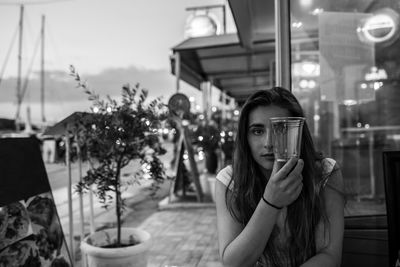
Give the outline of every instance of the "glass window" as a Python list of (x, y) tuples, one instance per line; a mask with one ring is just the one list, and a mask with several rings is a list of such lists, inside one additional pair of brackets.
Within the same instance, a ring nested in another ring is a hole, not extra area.
[(306, 113), (308, 124), (318, 148), (327, 156), (336, 159), (342, 169), (344, 179), (347, 202), (346, 209), (346, 216), (363, 215), (379, 215), (386, 214), (382, 162), (382, 151), (399, 150), (400, 144), (400, 35), (398, 31), (400, 7), (397, 1), (326, 1), (296, 0), (291, 2), (292, 91), (299, 99)]

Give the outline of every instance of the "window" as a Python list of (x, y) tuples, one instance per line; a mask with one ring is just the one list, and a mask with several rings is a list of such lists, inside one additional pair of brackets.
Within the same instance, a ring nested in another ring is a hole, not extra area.
[(328, 1), (292, 0), (290, 4), (291, 12), (291, 45), (292, 91), (297, 97), (305, 110), (308, 124), (317, 146), (327, 156), (336, 159), (342, 169), (347, 200), (346, 216), (365, 215), (380, 215), (386, 213), (382, 161), (382, 151), (399, 150), (400, 146), (400, 61), (399, 15), (400, 11), (397, 1)]

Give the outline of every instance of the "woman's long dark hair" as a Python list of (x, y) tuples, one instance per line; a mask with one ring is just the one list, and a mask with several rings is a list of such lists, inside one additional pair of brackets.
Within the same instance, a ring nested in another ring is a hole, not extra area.
[[(290, 116), (297, 117), (304, 117), (303, 111), (299, 103), (293, 94), (284, 88), (276, 87), (271, 89), (259, 91), (251, 95), (244, 104), (242, 108), (239, 120), (233, 162), (233, 193), (230, 199), (227, 188), (226, 194), (227, 206), (231, 213), (241, 224), (246, 225), (250, 219), (261, 198), (268, 180), (262, 173), (258, 165), (253, 158), (250, 149), (247, 138), (248, 134), (249, 114), (256, 108), (260, 106), (276, 106), (288, 110)], [(303, 133), (300, 158), (304, 159), (304, 167), (302, 172), (303, 180), (303, 189), (298, 199), (288, 206), (286, 224), (290, 232), (289, 247), (289, 260), (292, 266), (299, 266), (316, 253), (315, 238), (315, 234), (317, 226), (321, 219), (326, 220), (326, 215), (323, 208), (323, 198), (320, 194), (320, 186), (322, 178), (322, 172), (319, 163), (322, 157), (315, 150), (311, 135), (306, 123), (303, 128)], [(274, 231), (273, 231), (264, 252), (274, 266), (279, 266), (279, 260), (272, 242)]]

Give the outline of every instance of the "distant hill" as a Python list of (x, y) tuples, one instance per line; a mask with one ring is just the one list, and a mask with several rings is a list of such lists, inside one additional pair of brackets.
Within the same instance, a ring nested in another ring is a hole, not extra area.
[[(127, 83), (134, 85), (138, 83), (144, 88), (148, 89), (150, 98), (161, 97), (166, 104), (171, 95), (175, 93), (176, 79), (168, 70), (152, 70), (129, 67), (130, 68), (109, 69), (95, 75), (87, 75), (80, 73), (82, 79), (87, 81), (89, 87), (94, 90), (102, 96), (110, 95), (117, 99), (120, 99), (121, 87)], [(88, 111), (90, 104), (85, 95), (80, 88), (76, 88), (76, 83), (67, 70), (65, 72), (55, 71), (46, 73), (45, 86), (45, 115), (47, 120), (55, 122), (62, 119), (76, 111)], [(16, 112), (16, 78), (9, 78), (3, 80), (0, 86), (0, 117), (13, 119)], [(40, 100), (40, 84), (39, 75), (34, 74), (30, 81), (28, 88), (21, 110), (21, 118), (26, 121), (26, 106), (30, 106), (32, 122), (39, 122), (41, 117)], [(198, 90), (181, 81), (181, 92), (187, 95), (196, 97), (198, 105), (202, 105), (202, 93)], [(78, 72), (79, 72), (79, 66), (75, 66)]]
[[(134, 67), (128, 67), (130, 68), (108, 69), (96, 75), (87, 75), (80, 73), (83, 79), (86, 80), (89, 86), (101, 95), (119, 95), (122, 85), (129, 83), (132, 85), (139, 83), (143, 88), (147, 88), (151, 97), (165, 96), (166, 102), (170, 96), (175, 93), (175, 77), (167, 70), (155, 70), (141, 69)], [(61, 100), (66, 101), (83, 100), (85, 96), (82, 91), (76, 88), (76, 83), (66, 70), (65, 72), (55, 71), (46, 73), (45, 84), (45, 99), (49, 102)], [(4, 79), (0, 85), (0, 102), (14, 102), (16, 98), (16, 78)], [(32, 75), (36, 76), (30, 80), (25, 98), (32, 102), (40, 102), (40, 84), (39, 75)], [(189, 95), (194, 95), (201, 98), (201, 92), (182, 82), (182, 91)], [(78, 73), (79, 71), (79, 66), (76, 66)]]

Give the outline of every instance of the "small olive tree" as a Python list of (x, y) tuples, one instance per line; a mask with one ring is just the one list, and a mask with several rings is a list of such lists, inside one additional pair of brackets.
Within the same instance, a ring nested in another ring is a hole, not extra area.
[(148, 91), (140, 88), (139, 84), (133, 87), (128, 84), (122, 87), (122, 98), (120, 103), (109, 96), (104, 100), (87, 86), (86, 82), (82, 82), (81, 78), (73, 66), (70, 66), (70, 75), (74, 77), (78, 88), (82, 89), (92, 103), (91, 108), (91, 113), (83, 113), (75, 125), (78, 138), (78, 142), (90, 164), (90, 168), (77, 187), (78, 192), (83, 193), (94, 186), (94, 191), (105, 207), (113, 200), (115, 201), (117, 233), (116, 247), (121, 246), (121, 216), (125, 206), (121, 194), (125, 186), (121, 179), (121, 170), (134, 160), (139, 160), (139, 168), (132, 173), (126, 173), (128, 182), (135, 183), (144, 177), (153, 180), (152, 187), (153, 193), (166, 178), (164, 166), (158, 156), (166, 152), (159, 139), (158, 130), (162, 121), (167, 118), (167, 110), (159, 97), (147, 103)]

